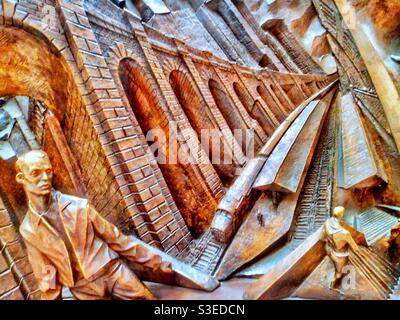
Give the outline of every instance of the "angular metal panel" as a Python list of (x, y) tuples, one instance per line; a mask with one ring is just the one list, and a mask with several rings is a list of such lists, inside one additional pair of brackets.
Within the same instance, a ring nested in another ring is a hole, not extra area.
[(346, 189), (362, 189), (377, 186), (387, 179), (383, 169), (380, 164), (374, 149), (369, 139), (357, 106), (353, 99), (351, 93), (342, 97), (341, 106), (341, 125), (339, 147), (341, 156), (338, 162), (338, 172), (342, 175), (338, 180), (338, 187)]
[(304, 126), (317, 105), (319, 101), (312, 101), (295, 121), (287, 131), (273, 151), (269, 157), (255, 182), (253, 188), (261, 190), (269, 190), (272, 188), (276, 178), (283, 164), (301, 131)]

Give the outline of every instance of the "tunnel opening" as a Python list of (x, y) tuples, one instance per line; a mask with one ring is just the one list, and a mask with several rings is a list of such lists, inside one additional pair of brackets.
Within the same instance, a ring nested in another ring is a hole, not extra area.
[(217, 125), (213, 124), (210, 114), (207, 111), (207, 106), (191, 82), (187, 75), (180, 71), (175, 70), (170, 73), (169, 80), (175, 94), (192, 127), (196, 133), (211, 161), (221, 180), (225, 186), (229, 186), (235, 177), (235, 166), (233, 162), (233, 157), (231, 149), (227, 149), (222, 134)]
[[(150, 146), (154, 153), (155, 157), (163, 161), (158, 161), (158, 165), (174, 200), (183, 218), (189, 229), (195, 237), (199, 236), (210, 223), (208, 217), (214, 213), (216, 204), (210, 202), (210, 199), (200, 186), (197, 179), (191, 169), (191, 164), (184, 164), (179, 161), (169, 161), (174, 158), (175, 149), (170, 147), (175, 146), (171, 141), (174, 137), (175, 133), (171, 130), (169, 121), (161, 106), (152, 84), (140, 65), (135, 61), (129, 58), (121, 60), (119, 67), (119, 76), (133, 112), (145, 136), (148, 137), (152, 136), (152, 140), (156, 144), (156, 148), (154, 144)], [(178, 144), (177, 148), (179, 153), (180, 148)]]

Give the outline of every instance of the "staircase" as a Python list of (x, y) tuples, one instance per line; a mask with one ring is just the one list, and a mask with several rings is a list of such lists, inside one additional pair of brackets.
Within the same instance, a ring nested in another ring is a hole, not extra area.
[(226, 244), (221, 243), (216, 240), (209, 229), (200, 239), (196, 246), (188, 257), (187, 262), (196, 269), (203, 272), (209, 274), (213, 273), (224, 251)]
[(388, 235), (391, 229), (396, 226), (399, 222), (398, 218), (395, 217), (382, 210), (375, 207), (370, 207), (362, 212), (357, 218), (357, 229), (362, 232), (363, 232), (367, 241), (368, 245), (372, 245), (376, 242), (383, 237)]
[[(360, 246), (356, 251), (350, 251), (350, 261), (357, 269), (370, 283), (376, 290), (381, 298), (385, 300), (389, 298), (395, 298), (394, 292), (400, 288), (399, 277), (400, 279), (400, 269), (370, 248)], [(396, 226), (399, 222), (397, 218), (376, 207), (370, 207), (361, 212), (357, 218), (357, 229), (364, 234), (368, 245), (371, 246), (384, 237), (389, 235), (391, 229)]]
[(392, 294), (398, 284), (398, 280), (400, 275), (400, 270), (387, 260), (375, 252), (370, 248), (361, 246), (355, 251), (351, 250), (349, 258), (351, 262), (361, 274), (365, 276), (369, 283), (375, 288), (382, 300), (388, 299)]
[(296, 229), (293, 238), (299, 240), (304, 240), (317, 229), (322, 226), (329, 217), (330, 193), (330, 183), (329, 152), (318, 152), (318, 156), (311, 169), (307, 178), (307, 182), (302, 192), (302, 198), (298, 209), (299, 213), (296, 224)]

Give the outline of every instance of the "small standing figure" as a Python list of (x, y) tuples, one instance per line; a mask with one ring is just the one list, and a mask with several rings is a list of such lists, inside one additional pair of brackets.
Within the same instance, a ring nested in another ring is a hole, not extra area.
[(260, 210), (258, 210), (257, 215), (257, 220), (260, 226), (263, 227), (265, 226), (264, 219), (264, 217)]
[(28, 211), (20, 227), (20, 232), (26, 244), (29, 260), (32, 266), (34, 274), (38, 281), (43, 299), (60, 299), (63, 286), (69, 288), (76, 299), (80, 300), (93, 299), (154, 299), (152, 293), (137, 277), (121, 258), (123, 257), (155, 272), (173, 272), (170, 263), (163, 261), (160, 255), (133, 237), (122, 234), (119, 229), (99, 215), (86, 199), (76, 197), (64, 194), (52, 188), (52, 182), (53, 170), (47, 154), (42, 151), (31, 151), (18, 158), (16, 165), (17, 172), (16, 179), (24, 188), (28, 201)]
[(331, 289), (338, 289), (345, 274), (343, 268), (348, 265), (349, 257), (349, 249), (356, 250), (358, 246), (352, 237), (349, 231), (343, 227), (343, 218), (346, 210), (342, 207), (336, 207), (333, 213), (333, 217), (329, 218), (324, 224), (321, 239), (326, 241), (326, 252), (333, 263), (335, 268), (335, 275), (330, 285)]

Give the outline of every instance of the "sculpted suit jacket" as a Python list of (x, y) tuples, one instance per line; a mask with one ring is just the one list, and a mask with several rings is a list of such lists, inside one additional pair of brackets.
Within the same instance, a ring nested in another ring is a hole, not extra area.
[(66, 245), (58, 233), (47, 221), (31, 210), (28, 211), (20, 227), (20, 232), (25, 241), (27, 247), (29, 260), (32, 266), (36, 279), (38, 280), (43, 299), (53, 299), (59, 297), (62, 286), (73, 287), (76, 280), (73, 275), (73, 266), (78, 269), (86, 280), (94, 275), (104, 266), (121, 255), (130, 260), (155, 270), (160, 269), (168, 273), (170, 266), (163, 261), (159, 255), (153, 253), (133, 237), (126, 236), (116, 227), (103, 218), (89, 205), (87, 200), (63, 194), (57, 191), (53, 191), (58, 202), (58, 210), (67, 236), (70, 242), (74, 256), (70, 258)]
[(349, 255), (348, 249), (351, 248), (354, 250), (358, 247), (356, 243), (352, 237), (351, 233), (347, 230), (340, 224), (333, 226), (332, 222), (334, 218), (328, 219), (323, 228), (321, 238), (326, 240), (328, 247), (330, 247), (329, 252), (333, 255), (338, 258), (343, 258)]

